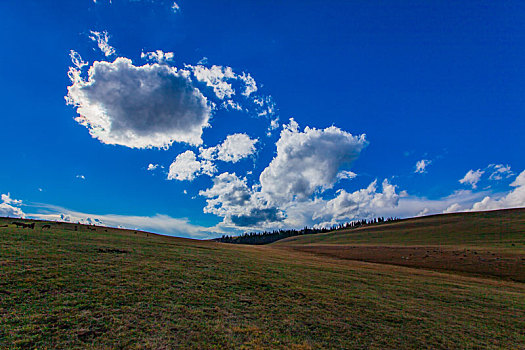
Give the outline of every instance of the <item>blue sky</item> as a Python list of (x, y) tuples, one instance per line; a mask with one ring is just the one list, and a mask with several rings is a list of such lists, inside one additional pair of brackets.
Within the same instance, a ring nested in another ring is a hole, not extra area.
[(0, 5), (0, 34), (4, 48), (0, 68), (3, 123), (0, 152), (0, 215), (91, 222), (143, 229), (186, 237), (205, 238), (254, 230), (334, 224), (374, 216), (411, 216), (455, 211), (482, 210), (525, 206), (525, 4), (517, 1), (442, 2), (378, 1), (259, 1), (229, 2), (130, 0), (87, 0), (79, 1), (3, 1)]

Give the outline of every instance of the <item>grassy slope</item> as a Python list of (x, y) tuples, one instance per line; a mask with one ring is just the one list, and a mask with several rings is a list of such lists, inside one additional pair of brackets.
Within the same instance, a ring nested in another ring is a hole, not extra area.
[(373, 225), (355, 229), (318, 234), (293, 237), (277, 241), (274, 246), (293, 250), (346, 259), (429, 269), (441, 271), (451, 271), (462, 273), (508, 279), (525, 283), (525, 209), (512, 209), (487, 212), (465, 213), (438, 215), (404, 220), (396, 222)]
[(198, 348), (317, 348), (322, 347), (345, 348), (525, 348), (525, 284), (460, 276), (393, 266), (362, 263), (267, 247), (251, 247), (165, 237), (126, 230), (91, 231), (81, 226), (78, 232), (66, 224), (41, 231), (37, 222), (37, 230), (0, 227), (0, 348), (36, 347), (41, 348), (171, 348), (175, 347)]
[(501, 248), (511, 251), (525, 251), (525, 208), (519, 209), (502, 210), (485, 212), (461, 213), (437, 215), (403, 220), (395, 222), (369, 226), (351, 230), (336, 231), (327, 233), (292, 237), (276, 242), (276, 244), (287, 245), (334, 244), (338, 245), (347, 244), (392, 245), (423, 245), (427, 246), (438, 245), (463, 246)]

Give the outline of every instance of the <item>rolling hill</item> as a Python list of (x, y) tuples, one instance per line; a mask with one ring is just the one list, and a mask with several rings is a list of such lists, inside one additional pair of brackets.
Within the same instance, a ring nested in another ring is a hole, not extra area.
[(312, 253), (345, 259), (406, 266), (436, 270), (441, 270), (504, 278), (525, 282), (525, 209), (507, 209), (494, 211), (435, 215), (373, 225), (352, 229), (316, 234), (292, 237), (277, 241), (273, 245), (287, 248), (292, 250)]
[(514, 247), (518, 244), (522, 251), (525, 247), (525, 208), (515, 209), (497, 210), (493, 211), (443, 214), (413, 218), (345, 230), (332, 231), (328, 233), (291, 237), (278, 242), (281, 243), (302, 245), (313, 244), (335, 244), (339, 245), (354, 244), (412, 245), (459, 245), (479, 247), (481, 246), (503, 248), (510, 250), (519, 249)]
[[(233, 245), (163, 236), (137, 231), (70, 224), (8, 219), (0, 219), (0, 348), (132, 348), (143, 349), (180, 348), (283, 348), (302, 349), (325, 348), (525, 348), (525, 284), (491, 275), (466, 275), (455, 271), (408, 267), (387, 263), (377, 264), (304, 249), (325, 246), (340, 247), (358, 245), (363, 249), (367, 246), (438, 246), (454, 250), (465, 245), (479, 250), (516, 255), (523, 251), (523, 211), (509, 211), (500, 222), (513, 230), (511, 234), (501, 228), (498, 238), (488, 234), (501, 226), (491, 213), (482, 226), (488, 228), (485, 236), (466, 224), (466, 218), (458, 214), (456, 222), (465, 236), (463, 242), (453, 239), (455, 226), (447, 219), (432, 217), (403, 221), (396, 224), (416, 227), (397, 240), (395, 233), (399, 228), (369, 227), (363, 230), (382, 229), (383, 233), (349, 232), (298, 237), (266, 246)], [(449, 226), (441, 243), (439, 224), (431, 225), (432, 220), (446, 220)], [(34, 229), (14, 226), (13, 221), (36, 224)], [(424, 227), (432, 227), (426, 235)]]

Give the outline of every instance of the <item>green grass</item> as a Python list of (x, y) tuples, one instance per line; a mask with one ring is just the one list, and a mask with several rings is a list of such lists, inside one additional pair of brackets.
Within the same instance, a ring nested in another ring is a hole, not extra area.
[(441, 245), (486, 247), (525, 251), (525, 208), (519, 209), (437, 215), (410, 219), (389, 223), (380, 224), (349, 230), (334, 231), (329, 233), (308, 235), (292, 237), (279, 241), (273, 244), (299, 245), (318, 244), (338, 244), (403, 245)]
[(275, 248), (231, 245), (166, 237), (125, 230), (99, 229), (95, 232), (79, 225), (79, 231), (73, 231), (74, 225), (53, 226), (51, 230), (40, 230), (37, 222), (37, 230), (0, 228), (0, 348), (135, 348), (139, 349), (186, 348), (374, 348), (378, 349), (393, 348), (525, 348), (525, 284), (468, 277), (400, 267), (353, 262)]

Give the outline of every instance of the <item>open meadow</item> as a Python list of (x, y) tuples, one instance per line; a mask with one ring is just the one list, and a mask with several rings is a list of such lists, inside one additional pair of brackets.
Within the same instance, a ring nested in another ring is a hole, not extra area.
[(444, 271), (451, 271), (472, 275), (497, 277), (516, 281), (525, 282), (525, 209), (496, 210), (495, 211), (438, 215), (403, 220), (320, 234), (291, 237), (278, 241), (273, 245), (300, 251), (346, 259), (398, 265)]
[[(428, 266), (408, 266), (395, 262), (373, 263), (330, 252), (327, 247), (359, 246), (359, 250), (366, 251), (366, 246), (383, 247), (415, 246), (454, 251), (461, 250), (495, 252), (501, 256), (524, 257), (523, 211), (510, 212), (499, 224), (490, 214), (481, 226), (496, 234), (476, 236), (475, 229), (468, 231), (461, 226), (467, 221), (458, 213), (457, 226), (447, 226), (440, 239), (439, 229), (431, 228), (427, 238), (422, 237), (423, 227), (416, 218), (412, 223), (415, 229), (396, 236), (396, 229), (386, 224), (369, 233), (374, 227), (325, 235), (322, 240), (316, 235), (290, 238), (286, 241), (264, 246), (233, 245), (162, 236), (138, 231), (49, 222), (35, 222), (35, 228), (17, 228), (11, 222), (34, 222), (15, 219), (0, 219), (0, 232), (0, 348), (126, 348), (149, 349), (186, 348), (283, 348), (304, 349), (327, 348), (495, 348), (514, 349), (525, 348), (525, 284), (520, 282), (523, 275), (523, 259), (514, 274), (497, 275)], [(434, 258), (440, 255), (432, 251), (428, 255)], [(509, 226), (514, 232), (507, 237)]]

